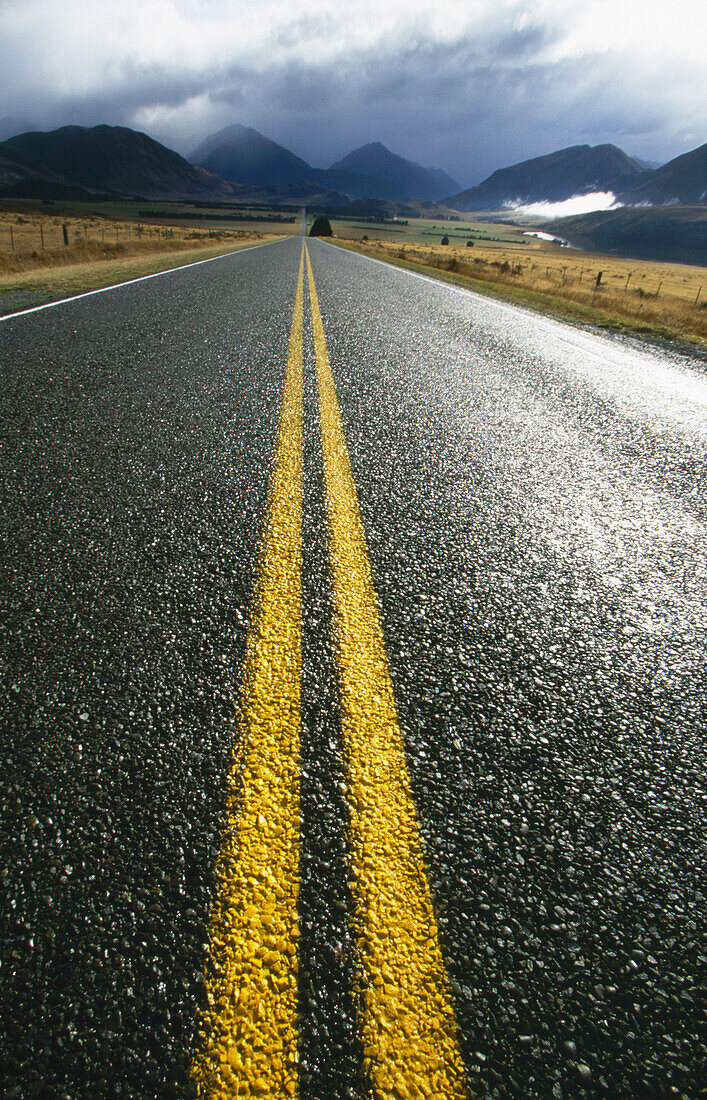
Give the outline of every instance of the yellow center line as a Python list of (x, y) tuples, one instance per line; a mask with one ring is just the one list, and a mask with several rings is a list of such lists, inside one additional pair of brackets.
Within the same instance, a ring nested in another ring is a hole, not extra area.
[(240, 716), (240, 734), (229, 779), (225, 831), (217, 867), (218, 888), (210, 919), (211, 976), (207, 979), (207, 1005), (199, 1022), (199, 1047), (191, 1069), (199, 1097), (294, 1097), (297, 1093), (298, 980), (297, 976), (299, 851), (302, 505), (303, 256), (302, 252), (291, 329), (282, 411), (266, 528), (260, 554), (254, 614), (247, 640)]
[(438, 936), (401, 733), (399, 727), (356, 492), (333, 381), (311, 263), (307, 252), (308, 273), (320, 408), (325, 487), (328, 511), (343, 736), (347, 754), (355, 912), (354, 918), (358, 947), (357, 989), (365, 1062), (377, 1097), (459, 1100), (467, 1096), (463, 1064), (458, 1047), (454, 1013)]

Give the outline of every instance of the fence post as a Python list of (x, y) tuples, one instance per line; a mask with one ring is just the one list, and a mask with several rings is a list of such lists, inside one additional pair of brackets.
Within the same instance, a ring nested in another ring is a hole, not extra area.
[(67, 223), (62, 224), (63, 240), (64, 246), (69, 246), (69, 240), (68, 227)]
[(696, 306), (697, 304), (702, 290), (702, 286), (698, 287), (698, 291), (696, 296), (694, 305)]
[(13, 228), (11, 224), (10, 226), (10, 235), (11, 251), (15, 251)]
[(40, 235), (41, 245), (42, 251), (44, 248), (44, 237), (43, 226), (40, 222)]
[(628, 286), (632, 273), (630, 271), (627, 277), (625, 287), (625, 291), (627, 290)]

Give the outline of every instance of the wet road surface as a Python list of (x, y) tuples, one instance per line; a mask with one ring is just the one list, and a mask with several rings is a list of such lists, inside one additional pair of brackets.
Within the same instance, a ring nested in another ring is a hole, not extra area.
[(309, 241), (311, 275), (301, 263), (301, 241), (290, 240), (0, 323), (3, 393), (2, 628), (0, 1077), (8, 1097), (353, 1096), (697, 1096), (704, 1073), (705, 853), (707, 378), (703, 362), (596, 336)]

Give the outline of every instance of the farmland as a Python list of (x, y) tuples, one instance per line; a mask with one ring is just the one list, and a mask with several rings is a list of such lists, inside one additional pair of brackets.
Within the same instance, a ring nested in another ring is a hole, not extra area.
[(15, 308), (136, 277), (269, 240), (299, 230), (299, 219), (292, 213), (257, 210), (207, 210), (182, 204), (110, 203), (48, 205), (30, 201), (0, 202), (0, 306)]
[[(339, 235), (340, 244), (394, 263), (419, 269), (559, 316), (614, 329), (707, 343), (707, 268), (690, 265), (632, 259), (574, 249), (526, 235), (524, 228), (490, 223), (463, 223), (470, 233), (436, 222), (436, 233), (417, 222), (384, 240), (387, 226), (375, 227), (355, 239), (346, 226)], [(440, 244), (446, 234), (450, 244)]]

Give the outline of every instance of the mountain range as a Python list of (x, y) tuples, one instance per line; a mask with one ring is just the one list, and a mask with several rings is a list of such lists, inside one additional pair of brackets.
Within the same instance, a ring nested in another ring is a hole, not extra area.
[(574, 146), (498, 170), (477, 186), (450, 197), (449, 204), (462, 211), (495, 210), (510, 205), (518, 206), (540, 201), (557, 202), (577, 194), (613, 189), (612, 185), (618, 178), (628, 183), (645, 172), (640, 165), (616, 146), (607, 144), (594, 147), (587, 145)]
[(94, 127), (67, 126), (50, 132), (27, 132), (0, 142), (0, 197), (73, 198), (130, 197), (219, 202), (258, 201), (343, 208), (364, 198), (381, 202), (439, 202), (459, 211), (498, 210), (528, 202), (559, 201), (592, 191), (612, 191), (622, 203), (633, 205), (699, 204), (707, 202), (707, 144), (654, 169), (648, 169), (613, 145), (574, 146), (498, 170), (477, 186), (464, 190), (441, 169), (425, 168), (390, 151), (378, 141), (356, 149), (327, 169), (319, 169), (252, 129), (236, 124), (206, 138), (188, 160), (146, 135), (127, 128), (103, 125)]
[(613, 192), (619, 202), (631, 205), (646, 203), (661, 205), (707, 202), (707, 145), (680, 156), (657, 169), (647, 169), (614, 145), (606, 144), (593, 147), (586, 145), (573, 146), (496, 171), (479, 185), (447, 198), (446, 204), (461, 211), (495, 210), (540, 202), (558, 202), (579, 195), (595, 192)]
[(253, 129), (236, 124), (208, 137), (191, 155), (190, 161), (231, 182), (265, 189), (308, 183), (318, 188), (341, 192), (354, 198), (366, 197), (404, 201), (412, 199), (437, 201), (459, 185), (441, 169), (428, 169), (393, 153), (379, 142), (371, 142), (355, 150), (326, 170), (315, 168), (299, 157)]
[(675, 158), (666, 164), (633, 180), (632, 185), (623, 192), (621, 198), (628, 203), (637, 204), (648, 202), (654, 205), (699, 204), (707, 202), (707, 143)]
[(99, 194), (163, 198), (223, 200), (233, 196), (233, 188), (203, 168), (194, 165), (148, 136), (124, 127), (102, 125), (90, 128), (69, 126), (48, 132), (29, 132), (12, 137), (0, 144), (0, 184), (12, 193), (26, 194), (32, 190), (35, 197), (66, 197), (66, 188), (84, 190), (86, 199)]

